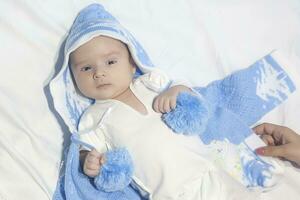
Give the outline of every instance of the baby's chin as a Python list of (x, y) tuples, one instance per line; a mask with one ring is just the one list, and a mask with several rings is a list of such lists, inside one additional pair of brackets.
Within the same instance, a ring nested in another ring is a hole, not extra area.
[(106, 100), (113, 99), (118, 100), (123, 99), (127, 97), (133, 95), (128, 93), (127, 91), (131, 91), (127, 88), (117, 88), (113, 86), (115, 85), (110, 84), (106, 84), (99, 87), (99, 86), (94, 90), (89, 92), (88, 95), (86, 92), (85, 96), (86, 96), (89, 98), (96, 100)]
[(92, 99), (99, 100), (103, 100), (114, 99), (109, 95), (107, 96), (103, 95), (98, 95), (96, 97), (95, 95)]
[(113, 99), (114, 95), (114, 92), (109, 89), (110, 86), (108, 85), (104, 85), (102, 86), (101, 86), (97, 88), (94, 91), (90, 92), (84, 94), (85, 97), (96, 100), (102, 100)]
[(114, 99), (114, 95), (108, 92), (103, 92), (101, 94), (97, 94), (90, 97), (93, 99), (98, 100), (103, 100)]

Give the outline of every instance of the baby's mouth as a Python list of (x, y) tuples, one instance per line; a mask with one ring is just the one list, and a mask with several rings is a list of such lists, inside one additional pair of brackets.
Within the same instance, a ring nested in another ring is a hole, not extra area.
[(95, 88), (104, 88), (112, 84), (100, 84)]

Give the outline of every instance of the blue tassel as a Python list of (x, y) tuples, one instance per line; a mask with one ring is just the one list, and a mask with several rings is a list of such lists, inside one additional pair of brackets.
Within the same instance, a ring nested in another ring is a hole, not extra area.
[(163, 114), (162, 119), (173, 131), (177, 133), (181, 133), (185, 135), (196, 135), (194, 134), (201, 135), (205, 131), (208, 120), (211, 114), (208, 103), (204, 100), (195, 95), (188, 93), (184, 92), (177, 95), (177, 104), (175, 109), (168, 113)]
[(99, 175), (97, 177), (96, 176), (94, 181), (97, 188), (106, 192), (112, 192), (120, 190), (122, 190), (127, 187), (130, 183), (132, 179), (133, 169), (133, 163), (129, 153), (125, 148), (120, 148), (118, 149), (112, 150), (105, 153), (105, 164), (101, 167)]

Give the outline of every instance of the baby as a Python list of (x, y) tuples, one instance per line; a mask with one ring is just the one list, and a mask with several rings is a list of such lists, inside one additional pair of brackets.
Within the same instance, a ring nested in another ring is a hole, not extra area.
[[(100, 153), (110, 149), (101, 149), (99, 144), (94, 141), (90, 141), (93, 137), (104, 138), (106, 144), (113, 148), (126, 147), (129, 151), (134, 163), (135, 170), (133, 179), (156, 199), (177, 198), (187, 192), (181, 189), (183, 185), (192, 180), (200, 189), (205, 176), (214, 176), (214, 168), (202, 156), (195, 153), (191, 144), (197, 145), (197, 138), (174, 134), (161, 119), (161, 113), (168, 112), (176, 107), (176, 97), (181, 92), (192, 92), (188, 87), (181, 85), (174, 85), (159, 94), (168, 84), (168, 79), (156, 70), (145, 74), (135, 79), (136, 66), (125, 44), (113, 38), (104, 36), (97, 36), (75, 50), (70, 56), (70, 63), (75, 82), (80, 92), (85, 96), (96, 100), (94, 104), (85, 112), (79, 125), (79, 132), (89, 128), (89, 120), (96, 122), (100, 120), (106, 110), (111, 108), (110, 113), (101, 124), (97, 126), (94, 136), (82, 135), (82, 140), (94, 145), (97, 150), (93, 150), (86, 155), (83, 162), (83, 169), (88, 176), (93, 177), (98, 175), (102, 164), (105, 163), (105, 157)], [(173, 159), (177, 160), (176, 164), (171, 164)], [(183, 175), (177, 173), (187, 170)]]
[[(126, 148), (132, 160), (134, 169), (131, 179), (139, 191), (150, 199), (162, 200), (167, 199), (193, 200), (200, 199), (231, 199), (252, 198), (243, 187), (221, 169), (215, 167), (208, 155), (209, 148), (205, 148), (198, 135), (188, 135), (176, 134), (162, 119), (162, 115), (170, 112), (176, 108), (177, 98), (180, 93), (185, 92), (191, 95), (200, 95), (185, 82), (172, 81), (162, 72), (152, 67), (146, 54), (135, 39), (100, 5), (94, 4), (81, 11), (74, 23), (67, 41), (65, 54), (72, 73), (78, 93), (85, 98), (91, 99), (95, 102), (86, 109), (80, 119), (78, 130), (80, 139), (95, 148), (91, 151), (81, 150), (81, 157), (83, 170), (86, 175), (93, 178), (101, 176), (101, 170), (109, 160), (105, 155), (113, 149)], [(254, 174), (250, 174), (250, 179), (257, 185), (261, 176), (259, 169)], [(240, 160), (238, 148), (232, 144), (234, 151), (230, 152), (237, 156), (233, 159)], [(222, 119), (223, 110), (218, 108), (219, 119)], [(248, 168), (255, 166), (256, 161), (254, 160)], [(240, 169), (236, 170), (242, 173), (241, 166), (233, 166)], [(211, 126), (209, 130), (214, 130)], [(229, 164), (234, 162), (228, 161)], [(242, 177), (239, 173), (237, 176)]]
[[(102, 153), (121, 147), (126, 147), (132, 158), (134, 168), (133, 179), (136, 184), (149, 194), (149, 199), (192, 199), (204, 199), (207, 194), (219, 200), (219, 188), (226, 188), (225, 182), (234, 182), (230, 178), (216, 169), (210, 162), (203, 158), (197, 136), (187, 136), (176, 134), (161, 120), (161, 113), (169, 112), (176, 107), (176, 97), (181, 92), (192, 92), (190, 88), (179, 83), (172, 82), (161, 72), (154, 68), (150, 70), (138, 66), (143, 71), (149, 71), (135, 78), (137, 66), (128, 49), (127, 45), (117, 39), (103, 35), (94, 37), (74, 50), (70, 55), (70, 66), (76, 85), (83, 96), (95, 99), (95, 103), (86, 110), (79, 123), (79, 132), (87, 132), (93, 128), (96, 130), (91, 134), (80, 134), (81, 140), (93, 145), (95, 149), (83, 155), (82, 153), (84, 173), (91, 177), (97, 176), (106, 160)], [(218, 187), (210, 188), (211, 184), (222, 185)]]

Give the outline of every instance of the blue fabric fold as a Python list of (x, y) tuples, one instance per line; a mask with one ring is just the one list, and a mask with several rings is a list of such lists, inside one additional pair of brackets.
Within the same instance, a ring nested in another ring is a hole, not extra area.
[(213, 140), (226, 138), (232, 143), (239, 144), (253, 132), (249, 127), (262, 118), (267, 113), (287, 99), (288, 95), (295, 91), (295, 87), (291, 79), (279, 64), (275, 61), (271, 55), (267, 55), (246, 69), (238, 71), (228, 76), (221, 80), (215, 81), (204, 87), (196, 87), (195, 90), (202, 94), (205, 100), (213, 105), (214, 113), (208, 122), (207, 128), (200, 136), (203, 142), (207, 144)]
[(52, 200), (96, 200), (94, 199), (101, 200), (140, 200), (142, 199), (135, 190), (134, 191), (131, 187), (127, 187), (122, 190), (117, 191), (113, 192), (106, 192), (102, 190), (97, 189), (97, 187), (94, 182), (93, 178), (90, 178), (84, 174), (80, 165), (79, 156), (79, 148), (82, 143), (78, 143), (78, 135), (74, 134), (72, 136), (72, 142), (68, 150), (67, 156), (67, 160), (65, 162), (65, 171), (64, 175), (59, 178), (58, 184)]

